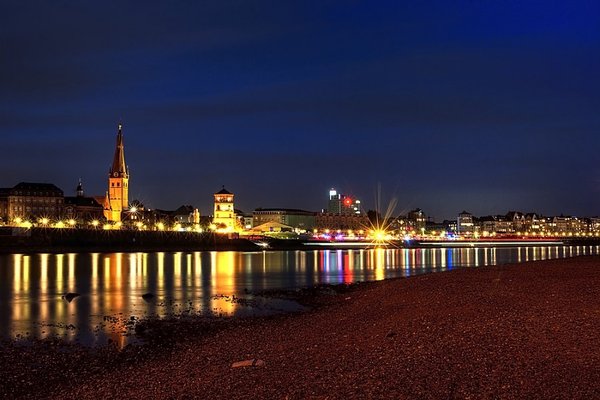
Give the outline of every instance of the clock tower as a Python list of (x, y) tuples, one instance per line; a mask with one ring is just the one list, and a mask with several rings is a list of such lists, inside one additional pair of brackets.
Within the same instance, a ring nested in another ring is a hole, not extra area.
[(121, 213), (129, 208), (128, 197), (128, 188), (129, 174), (128, 169), (125, 163), (124, 148), (123, 142), (122, 125), (119, 123), (115, 151), (112, 165), (109, 172), (109, 176), (108, 191), (110, 207), (105, 216), (110, 222), (121, 222)]

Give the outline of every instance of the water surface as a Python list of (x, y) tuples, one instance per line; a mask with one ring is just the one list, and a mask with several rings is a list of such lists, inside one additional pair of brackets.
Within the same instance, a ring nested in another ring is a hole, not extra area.
[[(298, 306), (290, 302), (254, 298), (246, 293), (270, 289), (284, 289), (311, 286), (317, 284), (335, 284), (403, 277), (464, 267), (475, 267), (508, 263), (559, 258), (600, 253), (600, 246), (537, 246), (539, 247), (481, 248), (332, 250), (263, 252), (117, 253), (22, 254), (0, 255), (0, 337), (44, 338), (57, 335), (68, 341), (79, 341), (87, 345), (105, 343), (110, 339), (124, 346), (129, 340), (125, 334), (136, 319), (151, 315), (165, 316), (174, 313), (202, 313), (208, 315), (232, 315), (239, 316), (293, 309)], [(67, 293), (79, 293), (70, 303), (63, 295)], [(250, 299), (250, 303), (234, 299), (232, 295), (244, 299)]]

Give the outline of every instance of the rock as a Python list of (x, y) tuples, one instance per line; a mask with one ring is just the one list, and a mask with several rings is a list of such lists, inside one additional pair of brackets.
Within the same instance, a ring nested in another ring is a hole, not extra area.
[(73, 299), (79, 296), (80, 296), (80, 294), (72, 292), (69, 292), (62, 296), (62, 298), (66, 300), (70, 303), (71, 303)]
[(143, 301), (144, 299), (147, 303), (148, 302), (152, 301), (155, 297), (155, 295), (151, 293), (146, 293), (142, 295)]
[(246, 360), (235, 362), (231, 365), (231, 368), (248, 367), (262, 367), (266, 364), (263, 360), (259, 359), (250, 359)]

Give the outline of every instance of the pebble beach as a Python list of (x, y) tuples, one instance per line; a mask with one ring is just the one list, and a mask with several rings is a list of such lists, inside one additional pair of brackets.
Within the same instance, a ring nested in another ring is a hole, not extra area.
[(600, 256), (585, 257), (478, 268), (469, 268), (413, 277), (350, 285), (305, 292), (299, 300), (310, 307), (305, 312), (254, 318), (228, 319), (186, 318), (142, 323), (138, 332), (146, 336), (147, 344), (119, 350), (114, 348), (86, 349), (48, 341), (30, 344), (3, 343), (0, 349), (0, 394), (3, 398), (154, 399), (187, 398), (228, 399), (248, 398), (267, 399), (424, 399), (541, 398), (588, 399), (600, 396)]

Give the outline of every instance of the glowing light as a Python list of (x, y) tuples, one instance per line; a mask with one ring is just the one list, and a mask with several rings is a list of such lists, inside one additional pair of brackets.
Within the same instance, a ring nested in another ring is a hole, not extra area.
[(138, 211), (137, 207), (134, 206), (130, 208), (130, 212), (132, 213), (136, 213)]
[(92, 226), (97, 227), (99, 226), (99, 222), (98, 220), (94, 220), (91, 222)]
[(69, 219), (68, 222), (69, 225), (73, 227), (74, 225), (75, 227), (76, 221), (73, 219)]
[(159, 231), (163, 231), (164, 229), (164, 223), (160, 222), (156, 224), (156, 226)]
[(43, 225), (46, 226), (44, 225), (48, 225), (49, 221), (49, 219), (44, 217), (45, 218), (41, 218), (39, 222)]

